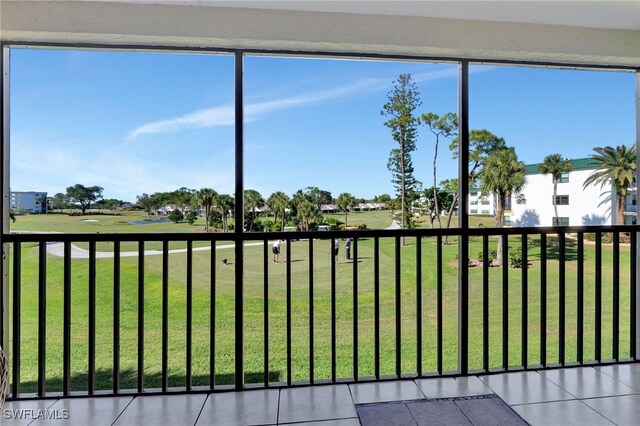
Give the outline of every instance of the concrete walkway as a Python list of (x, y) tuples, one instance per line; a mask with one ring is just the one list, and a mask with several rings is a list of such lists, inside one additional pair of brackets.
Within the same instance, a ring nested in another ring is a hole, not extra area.
[[(47, 252), (52, 255), (59, 257), (64, 257), (64, 244), (59, 242), (51, 242), (47, 244)], [(89, 259), (89, 251), (72, 244), (71, 245), (71, 257), (75, 259)], [(96, 258), (114, 258), (114, 253), (112, 252), (96, 251)], [(120, 251), (120, 257), (137, 257), (139, 253), (136, 249), (135, 251)], [(160, 250), (145, 250), (143, 255), (147, 256), (162, 255), (164, 251)], [(224, 245), (215, 246), (217, 250), (235, 248), (235, 244), (226, 244)], [(188, 249), (174, 249), (168, 250), (168, 254), (186, 253)], [(205, 247), (199, 247), (191, 249), (194, 251), (207, 251), (211, 250), (211, 246), (207, 246)], [(245, 243), (245, 247), (263, 245), (262, 241), (255, 243)]]

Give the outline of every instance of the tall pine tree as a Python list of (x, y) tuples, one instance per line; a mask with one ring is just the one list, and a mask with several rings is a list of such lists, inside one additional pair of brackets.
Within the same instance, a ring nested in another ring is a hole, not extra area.
[[(417, 128), (420, 123), (420, 119), (414, 115), (414, 111), (421, 105), (418, 90), (410, 74), (401, 74), (394, 83), (394, 87), (388, 94), (388, 102), (384, 104), (381, 114), (389, 119), (383, 124), (390, 129), (394, 140), (398, 143), (398, 147), (391, 150), (387, 167), (392, 173), (392, 181), (400, 198), (401, 204), (399, 213), (402, 228), (411, 228), (411, 218), (409, 210), (409, 203), (414, 197), (419, 183), (413, 176), (413, 166), (411, 158), (411, 153), (416, 150)], [(403, 237), (403, 246), (405, 241)]]

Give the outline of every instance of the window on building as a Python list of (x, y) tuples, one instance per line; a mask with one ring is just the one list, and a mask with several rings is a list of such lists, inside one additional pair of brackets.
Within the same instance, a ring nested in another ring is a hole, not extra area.
[(477, 200), (474, 200), (470, 201), (470, 204), (473, 205), (477, 205), (478, 203), (478, 201)]
[(486, 199), (483, 199), (481, 202), (482, 205), (489, 205), (490, 203), (490, 201)]
[(476, 209), (472, 209), (471, 211), (470, 209), (470, 214), (477, 214), (478, 212), (478, 210)]
[(569, 218), (567, 217), (559, 217), (555, 218), (554, 216), (553, 221), (553, 226), (569, 226)]
[(503, 226), (508, 227), (512, 226), (511, 225), (511, 218), (510, 216), (507, 216), (503, 217)]
[(569, 173), (562, 173), (558, 179), (558, 183), (568, 183), (569, 181)]
[(485, 214), (486, 215), (490, 214), (490, 210), (481, 210), (481, 214)]
[(471, 191), (469, 195), (473, 197), (477, 196), (478, 194), (478, 192), (476, 191)]
[(569, 205), (569, 195), (557, 195), (555, 199), (556, 200), (555, 204), (558, 205)]

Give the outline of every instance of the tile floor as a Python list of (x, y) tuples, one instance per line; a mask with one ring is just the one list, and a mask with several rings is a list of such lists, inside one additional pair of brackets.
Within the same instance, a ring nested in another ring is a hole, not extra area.
[[(587, 367), (535, 372), (516, 372), (486, 376), (475, 376), (464, 378), (440, 378), (356, 384), (345, 384), (287, 389), (248, 390), (242, 393), (227, 393), (161, 396), (90, 398), (6, 402), (0, 417), (0, 425), (64, 426), (69, 425), (113, 425), (118, 426), (139, 425), (267, 425), (286, 424), (330, 426), (348, 426), (360, 424), (355, 404), (462, 397), (496, 394), (531, 425), (631, 425), (640, 423), (640, 363), (598, 367)], [(68, 419), (32, 419), (43, 412), (61, 417), (68, 412)], [(15, 414), (22, 414), (22, 419), (13, 418)], [(388, 413), (391, 422), (394, 418), (393, 413)]]

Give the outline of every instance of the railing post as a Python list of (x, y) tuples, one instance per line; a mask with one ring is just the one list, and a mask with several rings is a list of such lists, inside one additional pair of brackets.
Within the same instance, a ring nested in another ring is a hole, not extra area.
[[(640, 112), (640, 72), (635, 72), (636, 82), (635, 99), (636, 117), (636, 164), (640, 164)], [(635, 359), (640, 359), (640, 317), (637, 312), (640, 312), (640, 292), (636, 291), (635, 294), (635, 311), (636, 315), (635, 320), (635, 352), (633, 355)], [(636, 169), (636, 199), (638, 199), (638, 193), (637, 188), (640, 181), (640, 170)], [(640, 268), (636, 268), (635, 285), (637, 286), (640, 281)], [(637, 266), (640, 259), (640, 253), (637, 249), (638, 245), (636, 245), (635, 257)], [(638, 219), (638, 214), (636, 211), (636, 223), (640, 223)], [(640, 234), (640, 233), (636, 233), (636, 241)]]
[[(9, 234), (9, 197), (10, 193), (9, 174), (9, 78), (9, 46), (1, 45), (2, 59), (0, 62), (0, 75), (2, 78), (0, 85), (1, 94), (0, 99), (0, 136), (2, 139), (0, 152), (2, 169), (0, 175), (2, 190), (2, 199), (0, 203), (0, 226), (1, 234)], [(2, 261), (0, 274), (2, 295), (2, 299), (0, 321), (0, 331), (2, 335), (2, 339), (1, 344), (7, 358), (7, 365), (11, 365), (9, 357), (9, 245), (5, 243), (0, 234), (0, 242), (2, 249)]]
[(243, 52), (235, 52), (235, 59), (235, 183), (235, 226), (234, 230), (235, 242), (235, 356), (235, 388), (238, 392), (243, 389), (244, 374), (243, 369), (243, 273), (243, 246), (244, 219), (243, 150)]
[(458, 209), (459, 215), (458, 222), (461, 233), (458, 242), (458, 369), (461, 374), (467, 374), (468, 370), (468, 232), (468, 201), (469, 179), (468, 173), (469, 155), (468, 95), (468, 83), (469, 65), (468, 61), (460, 61), (459, 66), (458, 90), (459, 122), (458, 133), (459, 137), (458, 152), (458, 182), (459, 204)]

